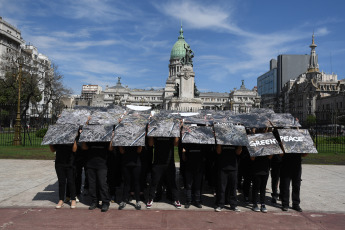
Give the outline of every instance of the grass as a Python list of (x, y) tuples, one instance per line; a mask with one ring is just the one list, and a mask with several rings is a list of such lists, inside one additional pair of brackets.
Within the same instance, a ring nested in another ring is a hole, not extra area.
[(33, 147), (25, 146), (1, 146), (0, 149), (0, 159), (28, 159), (49, 160), (53, 160), (55, 159), (55, 155), (50, 150), (48, 146), (37, 146)]

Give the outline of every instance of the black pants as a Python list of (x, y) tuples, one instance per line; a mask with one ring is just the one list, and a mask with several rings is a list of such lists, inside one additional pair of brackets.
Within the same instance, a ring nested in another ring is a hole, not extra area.
[[(237, 199), (236, 195), (237, 183), (237, 170), (225, 170), (219, 169), (221, 170), (218, 170), (217, 193), (217, 206), (223, 207), (225, 203), (225, 196), (228, 196), (229, 200), (230, 206), (237, 206)], [(228, 185), (228, 191), (227, 193), (225, 192), (227, 188)]]
[(301, 166), (297, 167), (293, 167), (293, 168), (287, 166), (281, 168), (280, 177), (280, 193), (282, 201), (282, 206), (288, 207), (289, 205), (290, 189), (290, 182), (292, 182), (292, 206), (296, 206), (300, 204), (300, 196), (301, 176), (302, 170)]
[(253, 182), (252, 197), (254, 206), (256, 203), (257, 205), (258, 199), (258, 194), (260, 191), (260, 204), (265, 204), (265, 199), (266, 187), (268, 179), (268, 174), (264, 175), (254, 175), (253, 178)]
[(140, 182), (141, 166), (122, 166), (122, 170), (123, 180), (124, 183), (123, 188), (122, 201), (127, 202), (128, 200), (129, 193), (131, 188), (131, 184), (133, 184), (135, 195), (136, 202), (139, 202), (140, 200)]
[(171, 189), (172, 197), (173, 200), (175, 201), (179, 200), (178, 192), (176, 182), (176, 169), (174, 164), (162, 165), (160, 165), (154, 164), (152, 168), (152, 174), (151, 183), (149, 191), (149, 200), (153, 200), (155, 197), (156, 190), (159, 183), (161, 179), (165, 177), (167, 182), (167, 186)]
[(187, 203), (191, 203), (192, 201), (192, 187), (193, 189), (194, 195), (194, 199), (196, 202), (200, 202), (201, 200), (201, 191), (202, 183), (203, 173), (201, 169), (194, 169), (187, 167), (185, 168), (186, 192), (186, 201)]
[(280, 171), (281, 165), (279, 164), (272, 164), (271, 169), (271, 183), (272, 193), (272, 197), (278, 197), (278, 188), (280, 175)]
[(75, 171), (74, 167), (70, 166), (66, 166), (57, 164), (55, 164), (55, 169), (57, 174), (59, 187), (59, 200), (64, 200), (65, 198), (66, 187), (67, 183), (69, 187), (69, 191), (71, 199), (71, 200), (75, 200), (76, 195), (75, 182)]
[[(107, 170), (105, 166), (105, 169), (97, 169), (89, 168), (87, 169), (89, 184), (89, 193), (91, 198), (91, 202), (94, 203), (98, 203), (99, 199), (100, 200), (104, 203), (109, 203), (110, 201), (107, 182)], [(99, 193), (99, 197), (97, 197), (97, 188)]]

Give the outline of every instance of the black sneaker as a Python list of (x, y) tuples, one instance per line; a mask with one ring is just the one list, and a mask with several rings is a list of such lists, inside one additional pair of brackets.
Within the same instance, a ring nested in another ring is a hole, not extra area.
[(245, 197), (244, 200), (245, 203), (248, 204), (250, 203), (249, 198), (247, 197)]
[(302, 212), (303, 211), (299, 205), (295, 205), (291, 208), (299, 212)]
[(252, 209), (253, 211), (258, 212), (261, 210), (259, 208), (258, 205), (254, 205)]
[(118, 209), (121, 210), (125, 208), (126, 204), (126, 202), (121, 202), (119, 205)]
[(194, 205), (196, 206), (194, 207), (201, 208), (202, 208), (202, 206), (200, 202), (198, 201), (196, 201)]
[(283, 206), (282, 209), (282, 211), (288, 211), (289, 207), (288, 209), (288, 206)]
[(267, 210), (264, 204), (262, 204), (260, 210), (261, 212), (266, 213), (267, 213)]
[(93, 210), (97, 208), (99, 206), (95, 203), (93, 203), (89, 206), (89, 210)]
[(187, 209), (190, 208), (191, 203), (186, 203), (184, 207)]
[(141, 210), (141, 206), (140, 201), (138, 202), (136, 202), (135, 209), (137, 210)]
[(102, 205), (101, 212), (107, 212), (109, 209), (110, 204), (108, 203), (103, 203)]

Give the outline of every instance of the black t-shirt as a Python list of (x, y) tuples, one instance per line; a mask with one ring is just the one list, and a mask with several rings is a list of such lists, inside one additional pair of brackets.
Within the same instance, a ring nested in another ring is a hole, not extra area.
[(87, 160), (86, 167), (96, 169), (100, 169), (107, 168), (107, 161), (108, 149), (109, 143), (105, 142), (92, 142), (90, 143), (86, 143), (88, 147), (87, 154)]
[(122, 156), (122, 165), (125, 166), (140, 166), (141, 164), (140, 155), (141, 154), (137, 153), (137, 146), (126, 146), (128, 147), (123, 147), (125, 148), (125, 152)]
[(56, 151), (56, 155), (55, 164), (57, 164), (67, 166), (74, 166), (75, 154), (72, 150), (73, 145), (71, 144), (58, 144), (60, 145), (55, 145), (53, 146)]
[(282, 170), (288, 170), (286, 169), (295, 170), (299, 170), (297, 169), (301, 168), (302, 158), (302, 154), (294, 153), (287, 153), (289, 154), (284, 154), (282, 158)]
[(253, 162), (252, 166), (253, 170), (253, 174), (256, 175), (267, 175), (269, 174), (270, 162), (269, 158), (266, 156), (259, 156), (254, 158), (256, 159)]
[(185, 164), (186, 162), (186, 167), (193, 169), (201, 169), (203, 162), (205, 153), (203, 149), (203, 145), (197, 144), (183, 144), (183, 148), (184, 148), (186, 152), (185, 153), (186, 159)]
[(156, 137), (154, 139), (154, 164), (169, 164), (174, 163), (174, 138)]
[(238, 157), (236, 154), (235, 149), (236, 151), (236, 146), (221, 146), (222, 150), (221, 154), (218, 154), (218, 167), (223, 170), (231, 170), (229, 171), (237, 170), (238, 168)]

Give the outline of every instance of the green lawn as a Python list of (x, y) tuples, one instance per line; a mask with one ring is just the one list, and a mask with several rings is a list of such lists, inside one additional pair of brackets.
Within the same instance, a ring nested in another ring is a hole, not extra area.
[(39, 146), (35, 147), (23, 146), (0, 146), (0, 159), (32, 159), (49, 160), (53, 160), (55, 159), (55, 155), (50, 150), (48, 146)]

